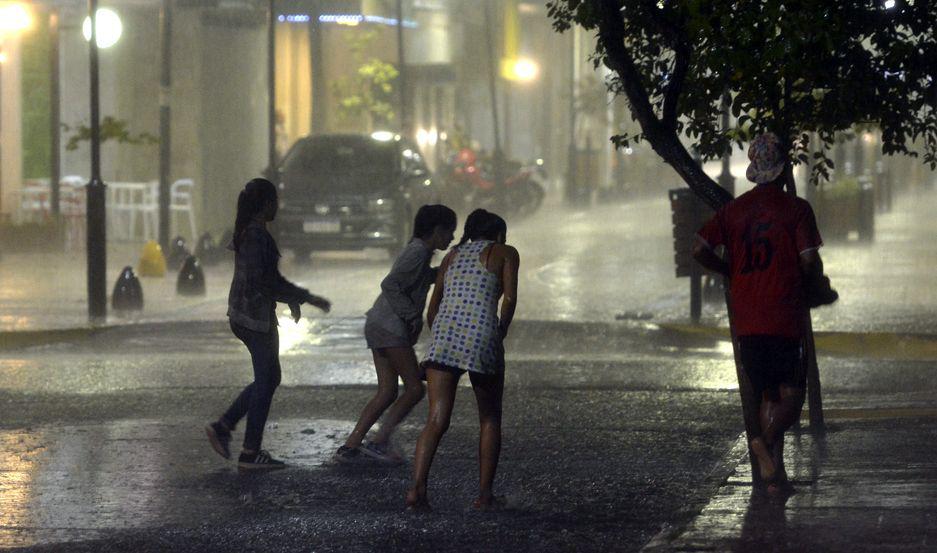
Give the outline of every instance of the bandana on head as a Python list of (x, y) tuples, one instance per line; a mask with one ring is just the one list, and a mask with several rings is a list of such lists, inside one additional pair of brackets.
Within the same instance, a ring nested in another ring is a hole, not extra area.
[(751, 181), (760, 184), (774, 181), (784, 170), (786, 159), (782, 151), (780, 140), (774, 133), (768, 132), (758, 136), (752, 141), (748, 153), (750, 164), (746, 172), (746, 178)]

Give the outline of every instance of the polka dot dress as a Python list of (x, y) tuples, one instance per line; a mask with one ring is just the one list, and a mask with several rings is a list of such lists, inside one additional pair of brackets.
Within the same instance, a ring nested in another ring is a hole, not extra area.
[(469, 371), (486, 374), (495, 374), (503, 369), (503, 347), (500, 336), (497, 309), (502, 290), (499, 276), (487, 270), (480, 260), (480, 254), (492, 241), (477, 240), (459, 247), (446, 272), (443, 297), (432, 330), (432, 340), (427, 357), (429, 361)]

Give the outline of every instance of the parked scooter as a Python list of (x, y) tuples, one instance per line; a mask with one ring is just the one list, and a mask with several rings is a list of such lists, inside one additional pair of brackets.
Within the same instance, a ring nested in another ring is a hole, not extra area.
[(515, 160), (502, 160), (500, 170), (503, 177), (499, 180), (496, 174), (496, 160), (492, 158), (480, 158), (472, 149), (464, 148), (458, 152), (442, 172), (465, 209), (482, 208), (498, 212), (510, 217), (525, 217), (534, 213), (541, 205), (545, 192), (543, 187), (538, 180), (538, 170), (536, 166), (525, 166)]

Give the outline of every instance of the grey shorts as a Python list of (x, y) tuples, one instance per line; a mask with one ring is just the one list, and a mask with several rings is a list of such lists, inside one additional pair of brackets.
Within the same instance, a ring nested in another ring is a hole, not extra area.
[(408, 348), (412, 347), (412, 343), (408, 337), (399, 336), (375, 324), (366, 322), (364, 329), (365, 340), (369, 349), (398, 348)]

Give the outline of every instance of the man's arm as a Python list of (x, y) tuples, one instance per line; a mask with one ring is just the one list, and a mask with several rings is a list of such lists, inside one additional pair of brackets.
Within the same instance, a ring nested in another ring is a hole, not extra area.
[(697, 262), (705, 268), (711, 271), (716, 272), (725, 276), (729, 277), (729, 266), (727, 262), (715, 254), (715, 253), (702, 239), (698, 239), (693, 249), (692, 255)]
[(801, 271), (806, 279), (811, 280), (816, 278), (823, 274), (823, 265), (822, 260), (817, 249), (813, 248), (800, 253), (799, 258), (799, 263)]

